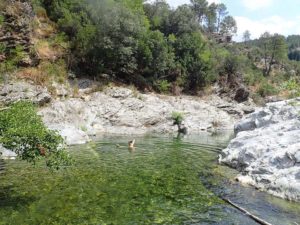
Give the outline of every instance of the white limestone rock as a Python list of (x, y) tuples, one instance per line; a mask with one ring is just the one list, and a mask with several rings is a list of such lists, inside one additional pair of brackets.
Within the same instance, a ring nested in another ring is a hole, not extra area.
[(299, 117), (300, 107), (300, 99), (270, 103), (266, 106), (247, 116), (235, 126), (235, 131), (237, 135), (223, 151), (220, 157), (219, 161), (239, 170), (241, 174), (237, 179), (243, 183), (247, 183), (253, 185), (274, 195), (291, 200), (300, 201), (300, 121)]
[(153, 94), (143, 94), (133, 95), (131, 89), (122, 88), (119, 89), (115, 88), (100, 92), (93, 93), (88, 99), (75, 98), (71, 98), (63, 100), (55, 100), (47, 107), (42, 108), (39, 113), (42, 117), (46, 125), (50, 127), (57, 124), (63, 124), (73, 126), (89, 135), (95, 135), (99, 133), (126, 134), (144, 134), (148, 132), (165, 133), (176, 132), (177, 128), (173, 124), (171, 117), (173, 111), (183, 112), (185, 119), (185, 125), (190, 133), (196, 133), (210, 130), (213, 126), (217, 124), (216, 129), (233, 129), (235, 118), (228, 114), (227, 112), (212, 105), (208, 102), (195, 97), (189, 97), (185, 96), (181, 97), (164, 96)]
[(5, 148), (0, 144), (0, 158), (5, 159), (14, 159), (12, 160), (16, 159), (17, 155), (16, 153), (12, 151)]

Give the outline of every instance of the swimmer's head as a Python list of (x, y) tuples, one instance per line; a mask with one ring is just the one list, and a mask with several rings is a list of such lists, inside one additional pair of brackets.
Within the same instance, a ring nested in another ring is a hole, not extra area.
[(135, 139), (132, 140), (128, 142), (128, 147), (130, 148), (134, 148), (135, 140)]

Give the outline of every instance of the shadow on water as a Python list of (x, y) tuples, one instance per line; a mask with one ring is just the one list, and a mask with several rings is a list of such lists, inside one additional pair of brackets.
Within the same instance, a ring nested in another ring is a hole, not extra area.
[[(16, 193), (14, 190), (14, 186), (12, 185), (8, 186), (2, 187), (0, 189), (0, 208), (4, 208), (2, 209), (8, 208), (11, 210), (17, 210), (20, 208), (25, 207), (29, 205), (37, 199), (33, 197), (23, 196), (19, 194), (21, 193)], [(0, 174), (0, 178), (1, 180), (1, 176)]]

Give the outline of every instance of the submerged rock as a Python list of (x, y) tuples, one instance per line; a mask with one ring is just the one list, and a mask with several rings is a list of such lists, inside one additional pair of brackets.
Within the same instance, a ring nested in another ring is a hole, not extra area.
[(16, 159), (17, 155), (16, 153), (12, 151), (5, 148), (0, 144), (0, 160), (1, 158), (4, 159)]
[(253, 185), (260, 189), (265, 190), (274, 195), (291, 200), (300, 201), (300, 120), (299, 116), (300, 108), (300, 99), (270, 103), (266, 106), (247, 116), (240, 122), (235, 125), (235, 131), (237, 135), (230, 143), (228, 147), (224, 150), (220, 156), (220, 162), (226, 164), (239, 170), (241, 174), (237, 179), (241, 182)]

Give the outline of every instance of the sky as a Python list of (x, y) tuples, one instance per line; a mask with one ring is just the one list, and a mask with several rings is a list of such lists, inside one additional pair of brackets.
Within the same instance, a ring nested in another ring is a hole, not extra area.
[[(286, 36), (292, 34), (300, 34), (300, 15), (299, 11), (300, 7), (300, 0), (208, 0), (209, 3), (215, 2), (218, 3), (224, 3), (227, 7), (229, 14), (233, 16), (237, 22), (238, 27), (238, 31), (237, 36), (234, 37), (234, 40), (238, 41), (242, 41), (242, 35), (245, 30), (249, 30), (251, 34), (251, 39), (259, 38), (260, 35), (266, 31), (273, 33), (277, 33), (282, 34)], [(172, 7), (176, 7), (183, 4), (191, 2), (188, 0), (166, 0)]]

